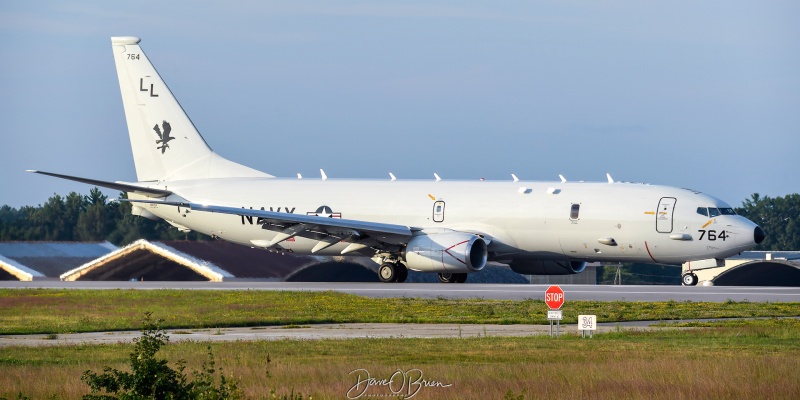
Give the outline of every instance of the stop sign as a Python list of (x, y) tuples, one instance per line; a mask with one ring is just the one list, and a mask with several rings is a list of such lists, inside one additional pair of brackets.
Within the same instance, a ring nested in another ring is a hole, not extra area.
[(561, 308), (564, 302), (564, 293), (560, 286), (554, 285), (549, 287), (545, 292), (545, 302), (550, 309), (556, 310)]

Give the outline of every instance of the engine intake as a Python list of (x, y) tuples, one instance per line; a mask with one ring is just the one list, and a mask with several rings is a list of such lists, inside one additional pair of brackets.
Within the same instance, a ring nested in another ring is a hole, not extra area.
[(487, 244), (482, 238), (476, 235), (462, 232), (444, 232), (446, 233), (427, 234), (414, 237), (408, 242), (404, 255), (404, 259), (408, 269), (423, 272), (458, 273), (477, 272), (485, 267), (488, 256)]

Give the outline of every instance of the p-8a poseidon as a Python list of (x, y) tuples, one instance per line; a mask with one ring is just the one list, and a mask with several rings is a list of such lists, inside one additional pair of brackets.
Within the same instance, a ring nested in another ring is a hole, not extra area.
[(34, 172), (124, 191), (132, 203), (132, 214), (152, 219), (162, 219), (181, 230), (192, 230), (246, 246), (301, 254), (370, 256), (379, 263), (379, 280), (386, 282), (404, 282), (409, 270), (437, 273), (442, 282), (465, 282), (469, 273), (479, 273), (489, 261), (505, 264), (520, 274), (579, 274), (590, 261), (676, 264), (703, 259), (723, 259), (750, 248), (764, 239), (764, 232), (756, 224), (738, 215), (723, 201), (694, 191), (670, 187), (616, 182), (609, 178), (607, 183), (555, 182), (496, 181), (477, 181), (409, 180), (328, 180), (322, 172), (322, 179), (281, 179), (222, 158), (210, 149), (140, 47), (138, 37), (112, 37), (112, 45), (138, 181), (134, 182), (108, 182), (38, 171)]

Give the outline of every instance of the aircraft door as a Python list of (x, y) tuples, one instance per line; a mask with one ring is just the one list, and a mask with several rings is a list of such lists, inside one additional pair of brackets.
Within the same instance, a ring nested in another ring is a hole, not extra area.
[(673, 229), (673, 215), (676, 202), (676, 198), (668, 197), (664, 197), (660, 200), (656, 214), (656, 230), (660, 233), (671, 233)]
[(437, 200), (439, 201), (434, 202), (433, 209), (433, 221), (436, 222), (443, 222), (444, 218), (445, 202), (441, 200)]

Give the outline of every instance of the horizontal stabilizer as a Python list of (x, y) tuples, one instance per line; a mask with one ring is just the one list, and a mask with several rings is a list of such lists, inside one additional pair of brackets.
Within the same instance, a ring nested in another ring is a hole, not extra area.
[(56, 177), (58, 178), (75, 181), (91, 185), (118, 190), (129, 193), (134, 193), (149, 197), (165, 197), (173, 193), (171, 191), (144, 187), (123, 183), (103, 181), (99, 180), (78, 177), (47, 172), (35, 170), (26, 170), (29, 172)]

